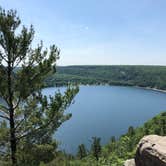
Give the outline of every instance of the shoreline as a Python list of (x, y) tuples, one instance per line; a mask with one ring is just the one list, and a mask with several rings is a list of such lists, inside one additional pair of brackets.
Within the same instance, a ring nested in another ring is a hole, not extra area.
[[(105, 83), (107, 84), (80, 84), (77, 86), (118, 86), (129, 87), (133, 87), (142, 89), (146, 90), (150, 90), (163, 93), (166, 93), (166, 90), (154, 88), (148, 87), (144, 87), (136, 85), (113, 85), (109, 84)], [(67, 87), (67, 85), (64, 85), (60, 86), (51, 86), (45, 87), (43, 88), (48, 88), (55, 87), (57, 88), (62, 87)]]
[(163, 93), (166, 93), (166, 90), (159, 89), (155, 88), (147, 87), (134, 86), (132, 87), (142, 88), (140, 89), (150, 90)]

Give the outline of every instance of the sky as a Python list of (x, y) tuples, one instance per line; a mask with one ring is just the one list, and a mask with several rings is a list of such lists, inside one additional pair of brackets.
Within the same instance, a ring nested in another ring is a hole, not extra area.
[(5, 9), (16, 9), (22, 21), (22, 25), (29, 26), (33, 24), (36, 32), (33, 45), (35, 46), (42, 39), (44, 44), (47, 48), (50, 44), (54, 44), (61, 50), (60, 59), (58, 61), (58, 65), (122, 65), (166, 65), (166, 0), (0, 0), (0, 6)]

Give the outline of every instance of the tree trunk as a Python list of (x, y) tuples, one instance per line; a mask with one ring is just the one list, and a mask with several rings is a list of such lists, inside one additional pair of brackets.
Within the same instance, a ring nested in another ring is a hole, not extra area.
[(11, 79), (12, 75), (12, 70), (10, 61), (9, 59), (8, 68), (8, 92), (9, 98), (8, 103), (9, 107), (10, 119), (10, 143), (11, 155), (12, 165), (15, 166), (17, 162), (16, 157), (16, 145), (17, 147), (16, 143), (15, 128), (14, 113), (13, 102), (13, 98), (12, 83), (12, 77)]
[(12, 108), (10, 111), (10, 142), (11, 146), (10, 144), (11, 148), (11, 155), (12, 165), (15, 166), (16, 164), (16, 142), (15, 131), (14, 116), (14, 112)]

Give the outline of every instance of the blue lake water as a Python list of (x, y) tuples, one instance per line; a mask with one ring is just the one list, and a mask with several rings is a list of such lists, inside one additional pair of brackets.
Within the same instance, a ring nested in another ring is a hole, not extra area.
[[(91, 142), (91, 138), (94, 136), (100, 137), (103, 144), (107, 143), (112, 135), (117, 137), (125, 133), (129, 126), (140, 126), (149, 119), (161, 112), (166, 111), (166, 93), (163, 93), (155, 91), (132, 87), (112, 86), (81, 86), (79, 92), (75, 98), (75, 102), (70, 106), (66, 112), (72, 112), (72, 118), (64, 123), (58, 130), (55, 134), (55, 138), (61, 143), (60, 148), (70, 153), (76, 153), (78, 145), (84, 143), (89, 149)], [(43, 90), (44, 94), (48, 95), (52, 95), (56, 92), (57, 88), (47, 88)], [(63, 92), (65, 88), (60, 88)]]

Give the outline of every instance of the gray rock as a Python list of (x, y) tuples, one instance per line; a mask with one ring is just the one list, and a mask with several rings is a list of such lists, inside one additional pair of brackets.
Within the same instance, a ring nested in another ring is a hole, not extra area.
[(131, 160), (126, 160), (124, 164), (124, 166), (137, 166), (135, 164), (135, 160), (133, 159), (129, 159)]
[(135, 159), (136, 166), (166, 166), (166, 135), (165, 137), (154, 135), (150, 135), (142, 138), (138, 145), (138, 146)]

